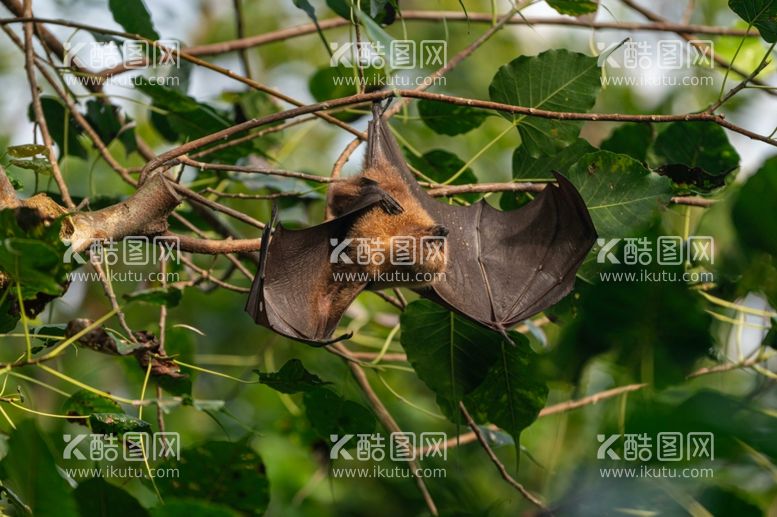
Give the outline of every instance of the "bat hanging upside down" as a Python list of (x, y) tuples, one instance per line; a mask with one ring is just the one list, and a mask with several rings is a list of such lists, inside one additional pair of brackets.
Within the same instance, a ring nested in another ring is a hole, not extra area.
[(300, 230), (289, 230), (278, 224), (276, 207), (262, 237), (259, 268), (245, 308), (256, 322), (280, 334), (313, 345), (326, 345), (350, 336), (331, 337), (347, 307), (364, 289), (377, 290), (392, 287), (407, 287), (476, 322), (506, 335), (507, 329), (553, 305), (572, 290), (576, 272), (597, 237), (589, 214), (576, 188), (560, 174), (555, 174), (558, 187), (550, 184), (526, 206), (504, 213), (481, 201), (470, 206), (449, 205), (432, 199), (416, 182), (382, 116), (380, 105), (375, 103), (368, 133), (368, 147), (364, 171), (358, 176), (331, 184), (327, 208), (333, 218), (319, 225)]

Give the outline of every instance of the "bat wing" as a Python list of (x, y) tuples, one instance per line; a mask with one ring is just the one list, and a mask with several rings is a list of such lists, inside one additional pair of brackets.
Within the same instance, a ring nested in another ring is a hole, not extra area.
[(560, 174), (555, 174), (558, 186), (549, 185), (528, 204), (516, 210), (504, 212), (495, 209), (483, 201), (468, 207), (448, 205), (434, 200), (420, 187), (406, 164), (396, 143), (378, 112), (374, 111), (375, 115), (371, 124), (367, 160), (385, 160), (393, 164), (431, 217), (448, 229), (448, 259), (445, 278), (419, 293), (486, 326), (501, 332), (558, 302), (573, 289), (576, 272), (596, 239), (596, 232), (585, 204), (574, 186)]
[(339, 243), (344, 239), (353, 220), (363, 211), (383, 201), (385, 197), (377, 191), (364, 197), (346, 214), (315, 226), (299, 230), (291, 230), (277, 224), (277, 209), (273, 206), (273, 215), (262, 236), (259, 270), (254, 279), (245, 310), (253, 317), (255, 322), (287, 337), (313, 345), (322, 346), (348, 337), (348, 335), (330, 339), (347, 306), (366, 287), (366, 283), (334, 281), (333, 265), (330, 261), (331, 248), (330, 239), (337, 239)]

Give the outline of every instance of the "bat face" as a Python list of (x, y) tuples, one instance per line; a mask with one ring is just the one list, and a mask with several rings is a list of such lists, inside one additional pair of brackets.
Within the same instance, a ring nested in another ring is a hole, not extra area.
[(572, 289), (577, 270), (596, 239), (596, 233), (586, 207), (574, 186), (560, 174), (555, 174), (558, 186), (549, 185), (526, 206), (504, 213), (481, 201), (470, 206), (453, 206), (436, 201), (423, 190), (410, 172), (376, 104), (369, 130), (367, 158), (363, 173), (349, 180), (332, 183), (328, 199), (328, 211), (334, 218), (305, 230), (288, 230), (279, 225), (270, 239), (277, 213), (263, 235), (260, 264), (246, 308), (258, 323), (288, 337), (316, 345), (332, 343), (334, 330), (348, 306), (362, 290), (401, 286), (409, 288), (489, 328), (505, 333), (509, 328), (556, 303)]

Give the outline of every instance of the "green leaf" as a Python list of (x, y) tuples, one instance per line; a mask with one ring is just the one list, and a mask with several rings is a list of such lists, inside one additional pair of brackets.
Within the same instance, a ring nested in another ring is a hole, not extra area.
[[(587, 112), (593, 107), (600, 88), (600, 75), (596, 58), (564, 50), (550, 50), (535, 56), (522, 56), (499, 68), (488, 89), (492, 101), (526, 107), (561, 112)], [(552, 155), (559, 149), (572, 144), (578, 137), (582, 122), (539, 118), (518, 114), (502, 113), (503, 116), (514, 123), (530, 156)]]
[(590, 0), (547, 0), (547, 4), (559, 13), (562, 14), (574, 16), (579, 16), (596, 12), (598, 6), (598, 2)]
[(5, 475), (4, 483), (28, 506), (36, 517), (77, 517), (79, 513), (69, 486), (65, 480), (58, 472), (54, 457), (50, 449), (33, 420), (27, 419), (16, 423), (16, 428), (11, 435), (8, 445), (8, 452), (1, 465)]
[[(179, 477), (157, 478), (157, 484), (163, 496), (168, 495), (224, 505), (238, 512), (250, 515), (262, 515), (266, 509), (269, 502), (269, 484), (264, 463), (259, 454), (250, 447), (246, 438), (236, 442), (212, 441), (180, 451), (180, 460), (172, 459), (163, 462), (160, 468), (170, 467), (179, 469)], [(159, 515), (179, 515), (179, 513), (163, 513)]]
[(79, 416), (88, 416), (97, 413), (109, 414), (112, 413), (125, 413), (120, 405), (114, 401), (106, 397), (101, 396), (86, 390), (78, 390), (68, 398), (63, 407), (63, 413), (68, 415)]
[(510, 334), (514, 345), (501, 340), (499, 344), (499, 357), (488, 373), (482, 384), (471, 393), (465, 397), (465, 404), (471, 413), (483, 415), (483, 420), (490, 422), (507, 431), (518, 444), (521, 430), (529, 426), (538, 417), (540, 410), (546, 405), (548, 388), (540, 373), (540, 367), (537, 360), (537, 354), (532, 351), (527, 338), (515, 332)]
[(270, 373), (265, 373), (258, 370), (253, 370), (258, 374), (260, 383), (264, 384), (277, 391), (283, 393), (291, 394), (303, 391), (309, 391), (331, 383), (325, 381), (305, 369), (302, 363), (299, 359), (291, 359), (283, 365), (278, 372)]
[(89, 419), (89, 423), (93, 432), (99, 434), (122, 434), (128, 432), (151, 432), (151, 427), (149, 423), (134, 417), (121, 413), (112, 412), (114, 413), (92, 413)]
[(391, 44), (394, 40), (392, 36), (382, 29), (380, 25), (373, 20), (370, 16), (360, 9), (355, 9), (354, 14), (364, 27), (368, 37), (371, 41), (381, 45), (383, 49), (391, 49)]
[(498, 356), (497, 344), (503, 337), (430, 301), (418, 300), (409, 304), (401, 316), (401, 343), (407, 354), (408, 360), (421, 380), (438, 396), (451, 402), (457, 402), (463, 399), (464, 395), (471, 392), (482, 383)]
[(762, 38), (768, 42), (773, 43), (777, 41), (777, 2), (774, 0), (729, 0), (728, 4), (731, 9), (744, 20), (757, 28)]
[(426, 125), (438, 134), (452, 135), (464, 134), (480, 126), (489, 115), (487, 112), (466, 106), (460, 106), (443, 102), (439, 102), (423, 99), (418, 104), (419, 114)]
[(619, 154), (625, 154), (641, 162), (645, 162), (648, 150), (653, 142), (654, 134), (653, 128), (650, 124), (632, 123), (628, 123), (617, 127), (612, 133), (601, 145), (601, 149)]
[(723, 129), (718, 125), (711, 122), (674, 122), (657, 136), (654, 146), (654, 152), (663, 173), (670, 177), (674, 182), (682, 187), (693, 186), (705, 191), (722, 186), (725, 181), (724, 177), (738, 168), (740, 157), (729, 141)]
[[(317, 101), (321, 102), (332, 99), (354, 95), (358, 93), (357, 82), (357, 75), (354, 69), (341, 64), (335, 67), (325, 66), (316, 71), (310, 79), (308, 85), (310, 92)], [(374, 67), (365, 67), (363, 71), (366, 83), (366, 92), (379, 90), (383, 74), (382, 70)], [(365, 115), (345, 111), (334, 114), (339, 119), (345, 121), (353, 121)]]
[[(154, 106), (168, 112), (164, 115), (152, 111), (151, 120), (155, 128), (168, 140), (174, 142), (180, 140), (193, 140), (232, 126), (233, 122), (228, 114), (222, 112), (207, 104), (199, 102), (193, 98), (175, 89), (151, 83), (144, 79), (132, 82), (136, 88), (151, 98)], [(248, 142), (209, 154), (207, 159), (216, 161), (233, 163), (241, 158), (252, 154), (256, 148), (253, 143)]]
[(52, 171), (52, 166), (47, 158), (33, 158), (31, 159), (22, 160), (16, 159), (10, 160), (11, 164), (17, 167), (30, 170), (37, 174), (47, 175), (51, 175)]
[(15, 281), (22, 285), (23, 298), (28, 299), (38, 293), (43, 293), (56, 296), (62, 294), (63, 288), (61, 284), (64, 280), (64, 269), (62, 261), (62, 255), (56, 248), (45, 242), (39, 240), (24, 238), (5, 238), (0, 241), (0, 270), (4, 271)]
[[(630, 237), (653, 222), (662, 208), (668, 205), (672, 195), (671, 185), (668, 179), (652, 173), (639, 162), (629, 156), (611, 153), (607, 151), (598, 151), (584, 156), (568, 170), (567, 177), (578, 189), (590, 213), (600, 239), (609, 239)], [(595, 272), (593, 263), (596, 256), (597, 244), (587, 258), (578, 273), (582, 277), (591, 279)]]
[(210, 503), (201, 500), (191, 499), (165, 498), (165, 504), (154, 507), (151, 511), (152, 517), (239, 517), (242, 515), (227, 506)]
[(143, 1), (141, 0), (109, 0), (109, 7), (116, 22), (123, 27), (126, 32), (137, 34), (152, 40), (159, 40), (160, 37), (154, 28), (150, 15)]
[(38, 155), (44, 155), (48, 152), (46, 146), (34, 144), (22, 144), (24, 145), (11, 146), (7, 148), (8, 155), (13, 158), (29, 158)]
[(327, 438), (333, 434), (340, 434), (344, 432), (359, 434), (370, 434), (375, 428), (375, 420), (373, 414), (366, 408), (360, 404), (346, 399), (328, 389), (320, 388), (310, 391), (306, 391), (303, 398), (307, 417), (315, 431), (322, 437)]
[[(434, 181), (440, 183), (445, 182), (464, 167), (465, 162), (455, 155), (447, 151), (439, 149), (435, 149), (425, 153), (420, 157), (410, 153), (405, 153), (409, 163), (424, 175)], [(452, 185), (475, 184), (478, 180), (471, 168), (467, 167), (456, 179), (451, 182)], [(465, 194), (460, 196), (470, 202), (474, 202), (479, 197), (478, 194)]]
[[(66, 338), (65, 331), (67, 324), (52, 324), (50, 325), (45, 325), (30, 328), (31, 337), (39, 340), (43, 342), (44, 346), (49, 347)], [(40, 337), (37, 335), (57, 336), (57, 338)]]
[(87, 109), (86, 117), (95, 130), (97, 131), (102, 141), (107, 145), (116, 137), (121, 129), (121, 124), (118, 118), (118, 108), (95, 100), (89, 100), (86, 105)]
[(523, 145), (517, 147), (513, 154), (512, 164), (513, 168), (513, 178), (517, 180), (530, 179), (553, 179), (552, 171), (557, 171), (566, 174), (567, 170), (584, 155), (596, 151), (586, 140), (579, 138), (570, 145), (549, 156), (545, 155), (537, 157), (532, 157)]
[[(61, 160), (65, 155), (76, 156), (80, 158), (86, 159), (88, 155), (86, 150), (77, 137), (82, 133), (80, 126), (79, 127), (61, 100), (55, 97), (47, 96), (41, 96), (40, 100), (45, 120), (52, 138), (59, 149), (59, 159)], [(28, 109), (28, 119), (33, 122), (36, 120), (32, 104)], [(65, 128), (67, 124), (67, 141), (65, 141)]]
[(81, 481), (73, 493), (82, 516), (97, 517), (143, 517), (149, 515), (147, 510), (132, 496), (124, 490), (106, 481), (102, 478), (98, 477)]
[(180, 303), (182, 296), (182, 290), (174, 287), (157, 287), (137, 291), (123, 295), (123, 298), (128, 301), (143, 302), (156, 305), (163, 305), (169, 307), (175, 307)]
[(774, 216), (777, 212), (777, 157), (772, 157), (743, 185), (736, 198), (732, 212), (732, 217), (740, 239), (749, 247), (768, 253), (777, 259), (777, 220)]

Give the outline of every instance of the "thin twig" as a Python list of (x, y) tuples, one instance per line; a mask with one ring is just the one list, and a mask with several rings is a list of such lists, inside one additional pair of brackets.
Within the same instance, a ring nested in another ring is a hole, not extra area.
[[(35, 59), (33, 49), (33, 23), (28, 22), (23, 25), (24, 33), (25, 69), (31, 92), (33, 109), (37, 124), (40, 129), (44, 144), (47, 149), (49, 162), (52, 170), (52, 175), (57, 185), (63, 200), (68, 209), (73, 210), (75, 206), (63, 177), (57, 158), (53, 142), (43, 110), (40, 98), (40, 93), (35, 73)], [(32, 0), (25, 0), (24, 5), (25, 16), (32, 17)]]
[(545, 506), (539, 498), (530, 492), (520, 483), (513, 478), (507, 471), (504, 465), (499, 459), (491, 448), (487, 441), (484, 437), (480, 429), (467, 410), (463, 402), (459, 402), (459, 409), (478, 440), (485, 451), (498, 470), (502, 478), (519, 492), (523, 497), (542, 510), (546, 510)]
[[(370, 385), (365, 373), (361, 366), (351, 360), (346, 361), (354, 378), (357, 382), (367, 398), (377, 417), (384, 427), (392, 433), (402, 433), (401, 429)], [(408, 461), (411, 470), (415, 478), (418, 487), (431, 514), (437, 517), (438, 511), (424, 480), (418, 473), (419, 467), (415, 459)], [(327, 347), (327, 350), (337, 350), (339, 354), (350, 358), (350, 352), (340, 343)]]

